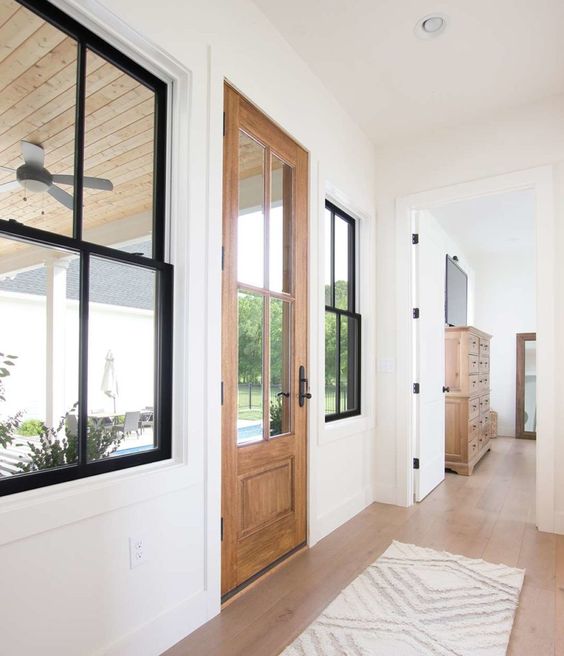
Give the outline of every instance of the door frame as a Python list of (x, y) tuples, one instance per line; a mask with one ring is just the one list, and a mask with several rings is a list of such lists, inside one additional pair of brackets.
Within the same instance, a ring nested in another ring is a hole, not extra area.
[(554, 462), (556, 354), (555, 333), (555, 223), (553, 167), (548, 165), (456, 184), (396, 198), (396, 325), (397, 331), (396, 354), (397, 367), (396, 394), (396, 429), (397, 451), (396, 466), (397, 504), (407, 507), (413, 505), (413, 436), (414, 426), (412, 390), (413, 380), (413, 322), (411, 304), (413, 281), (411, 230), (411, 212), (435, 207), (462, 200), (516, 190), (533, 189), (536, 199), (535, 227), (536, 248), (537, 333), (539, 337), (537, 352), (537, 397), (538, 418), (537, 425), (536, 480), (537, 495), (536, 524), (540, 530), (553, 532), (555, 524), (554, 507), (555, 477)]
[(525, 382), (524, 378), (525, 374), (525, 342), (530, 341), (537, 341), (537, 337), (534, 331), (529, 333), (517, 333), (516, 336), (516, 401), (515, 406), (516, 410), (515, 415), (515, 437), (519, 439), (536, 439), (536, 431), (525, 431), (524, 424), (524, 402)]

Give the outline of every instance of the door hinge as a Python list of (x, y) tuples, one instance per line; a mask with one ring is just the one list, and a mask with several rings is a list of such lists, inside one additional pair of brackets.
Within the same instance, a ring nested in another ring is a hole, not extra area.
[(420, 316), (420, 309), (418, 308), (413, 308), (413, 317), (414, 319), (418, 319)]
[(413, 386), (413, 393), (415, 394), (419, 394), (420, 392), (420, 384), (418, 383), (414, 383)]
[(413, 468), (415, 469), (419, 469), (420, 467), (419, 458), (413, 458)]
[(417, 233), (413, 233), (412, 236), (412, 244), (415, 245), (419, 243), (419, 234)]
[(223, 246), (222, 245), (221, 252), (221, 270), (224, 271), (225, 257), (225, 250)]
[(226, 114), (227, 113), (223, 112), (223, 134), (224, 138), (226, 134)]
[(220, 527), (220, 531), (221, 541), (223, 541), (224, 535), (224, 521), (222, 516), (221, 518)]
[(222, 380), (221, 385), (221, 405), (225, 404), (224, 403), (224, 384)]

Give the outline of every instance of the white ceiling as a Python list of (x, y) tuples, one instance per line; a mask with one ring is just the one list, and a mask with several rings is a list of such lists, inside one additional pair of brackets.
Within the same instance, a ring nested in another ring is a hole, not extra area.
[[(352, 1), (316, 0), (253, 0), (371, 138), (377, 143), (410, 138), (424, 131), (479, 119), (510, 107), (537, 101), (564, 91), (564, 50), (562, 36), (564, 25), (564, 0), (356, 0)], [(438, 11), (448, 17), (447, 29), (435, 39), (420, 40), (414, 36), (414, 27), (418, 19)]]
[(470, 199), (449, 204), (430, 210), (432, 214), (447, 233), (463, 246), (465, 253), (471, 258), (478, 258), (485, 255), (496, 255), (511, 254), (522, 257), (533, 257), (535, 250), (535, 226), (534, 222), (535, 204), (535, 193), (531, 190), (522, 190)]

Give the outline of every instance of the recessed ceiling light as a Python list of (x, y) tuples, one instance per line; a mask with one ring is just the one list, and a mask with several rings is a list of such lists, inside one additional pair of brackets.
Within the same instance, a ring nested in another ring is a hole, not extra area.
[(447, 22), (445, 15), (436, 14), (428, 15), (420, 19), (415, 26), (415, 34), (420, 38), (426, 39), (436, 37), (444, 31)]

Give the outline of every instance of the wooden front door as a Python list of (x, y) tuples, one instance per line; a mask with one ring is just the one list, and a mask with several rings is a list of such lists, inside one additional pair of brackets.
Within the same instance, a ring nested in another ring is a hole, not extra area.
[(303, 543), (306, 539), (307, 342), (307, 261), (308, 255), (307, 202), (308, 154), (239, 94), (225, 85), (225, 108), (223, 226), (224, 249), (222, 341), (223, 385), (222, 442), (222, 595), (227, 594)]

